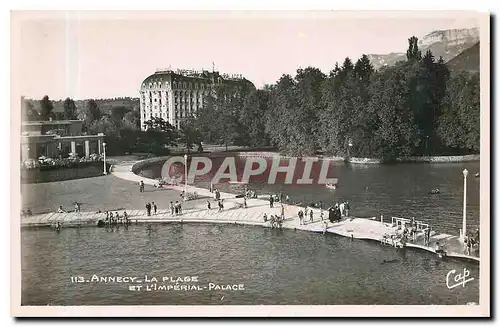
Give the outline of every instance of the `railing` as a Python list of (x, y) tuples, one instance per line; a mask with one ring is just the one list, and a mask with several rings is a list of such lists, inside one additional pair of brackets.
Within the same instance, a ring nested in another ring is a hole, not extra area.
[(412, 224), (413, 220), (415, 222), (417, 230), (421, 230), (429, 228), (429, 224), (417, 220), (399, 217), (392, 217), (391, 222), (394, 225), (398, 227), (399, 226), (403, 226), (403, 224)]

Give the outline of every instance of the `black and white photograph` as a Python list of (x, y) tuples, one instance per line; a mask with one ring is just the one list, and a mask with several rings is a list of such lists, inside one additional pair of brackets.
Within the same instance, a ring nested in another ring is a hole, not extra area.
[(218, 11), (11, 11), (11, 58), (12, 174), (16, 177), (11, 188), (11, 315), (24, 317), (45, 315), (176, 316), (406, 316), (489, 317), (490, 311), (490, 19), (489, 13), (460, 11)]

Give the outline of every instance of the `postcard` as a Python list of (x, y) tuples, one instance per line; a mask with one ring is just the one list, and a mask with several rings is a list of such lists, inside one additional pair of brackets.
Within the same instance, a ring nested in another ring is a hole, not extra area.
[(12, 192), (11, 233), (11, 315), (18, 317), (53, 316), (250, 317), (490, 317), (490, 18), (489, 13), (453, 11), (378, 12), (360, 11), (15, 11), (11, 13)]

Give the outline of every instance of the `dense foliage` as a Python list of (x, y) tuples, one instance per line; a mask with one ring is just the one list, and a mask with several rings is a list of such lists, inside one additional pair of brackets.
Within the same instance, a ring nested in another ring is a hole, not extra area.
[(319, 69), (312, 67), (298, 69), (295, 76), (283, 75), (276, 83), (261, 90), (252, 90), (235, 97), (227, 97), (233, 90), (216, 88), (197, 115), (196, 122), (204, 141), (252, 146), (273, 145), (285, 154), (306, 155), (321, 152), (333, 155), (380, 158), (389, 161), (410, 156), (464, 154), (479, 153), (480, 123), (479, 74), (464, 73), (451, 75), (442, 58), (436, 60), (429, 50), (423, 55), (418, 48), (418, 38), (411, 37), (406, 60), (375, 72), (366, 54), (354, 63), (349, 57), (340, 65), (336, 64), (327, 77)]
[[(331, 155), (380, 158), (389, 161), (408, 156), (469, 154), (479, 152), (480, 126), (480, 106), (479, 73), (461, 73), (452, 75), (441, 57), (437, 61), (429, 50), (423, 55), (418, 47), (418, 38), (410, 37), (406, 60), (376, 72), (365, 54), (355, 62), (347, 57), (341, 65), (336, 64), (327, 76), (315, 67), (299, 68), (294, 76), (284, 74), (276, 83), (257, 90), (239, 85), (215, 85), (210, 94), (205, 97), (203, 107), (182, 121), (178, 130), (159, 117), (145, 123), (148, 131), (139, 131), (139, 109), (117, 105), (103, 112), (96, 100), (89, 100), (79, 107), (69, 98), (64, 101), (64, 118), (71, 119), (77, 117), (85, 121), (86, 130), (91, 133), (105, 132), (110, 154), (120, 154), (126, 152), (150, 152), (156, 154), (166, 154), (169, 146), (183, 144), (188, 151), (197, 146), (200, 151), (202, 142), (206, 143), (257, 147), (272, 146), (285, 154), (306, 155), (322, 152)], [(40, 113), (29, 102), (23, 107), (27, 120), (43, 120), (55, 115), (50, 101), (46, 95), (41, 101)]]

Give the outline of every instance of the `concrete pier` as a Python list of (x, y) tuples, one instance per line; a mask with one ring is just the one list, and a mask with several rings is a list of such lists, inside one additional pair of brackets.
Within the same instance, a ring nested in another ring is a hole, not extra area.
[[(147, 216), (146, 210), (139, 210), (135, 208), (125, 209), (132, 224), (139, 223), (167, 223), (171, 222), (202, 223), (219, 223), (253, 225), (267, 227), (271, 224), (263, 222), (263, 215), (281, 215), (281, 204), (274, 202), (274, 208), (270, 208), (268, 197), (262, 196), (256, 199), (247, 199), (247, 208), (243, 208), (243, 199), (235, 198), (235, 194), (221, 193), (221, 199), (224, 199), (224, 210), (220, 211), (216, 207), (212, 193), (205, 189), (188, 186), (188, 193), (197, 193), (198, 199), (188, 201), (190, 207), (183, 210), (182, 215), (173, 215), (167, 210), (163, 209), (158, 211), (156, 215)], [(323, 222), (320, 217), (321, 210), (317, 208), (307, 208), (313, 211), (314, 222), (309, 222), (309, 216), (304, 218), (305, 224), (299, 224), (298, 213), (303, 207), (292, 205), (284, 204), (285, 219), (282, 228), (293, 229), (321, 233), (331, 233), (349, 238), (370, 240), (387, 244), (387, 236), (396, 234), (397, 228), (391, 223), (384, 223), (373, 219), (350, 217), (344, 217), (341, 221), (333, 223), (327, 220), (329, 214), (325, 209)], [(46, 226), (52, 226), (57, 222), (62, 223), (62, 228), (69, 227), (97, 226), (98, 220), (106, 218), (104, 213), (90, 212), (73, 213), (45, 213), (21, 218), (21, 226), (25, 227)], [(430, 238), (429, 246), (424, 245), (424, 232), (417, 233), (415, 241), (406, 242), (405, 247), (417, 248), (435, 253), (434, 245), (437, 241), (441, 244), (449, 257), (455, 257), (479, 262), (479, 256), (465, 254), (465, 249), (462, 243), (458, 241), (458, 237), (433, 231)], [(110, 173), (119, 178), (138, 183), (142, 181), (151, 188), (158, 181), (133, 174), (134, 162), (124, 162), (113, 166)], [(184, 191), (184, 185), (163, 187), (180, 192)], [(212, 209), (208, 211), (206, 203), (208, 199), (212, 202)], [(119, 215), (123, 217), (123, 210), (119, 210)], [(329, 224), (325, 230), (324, 220)], [(397, 246), (401, 244), (391, 244)]]

